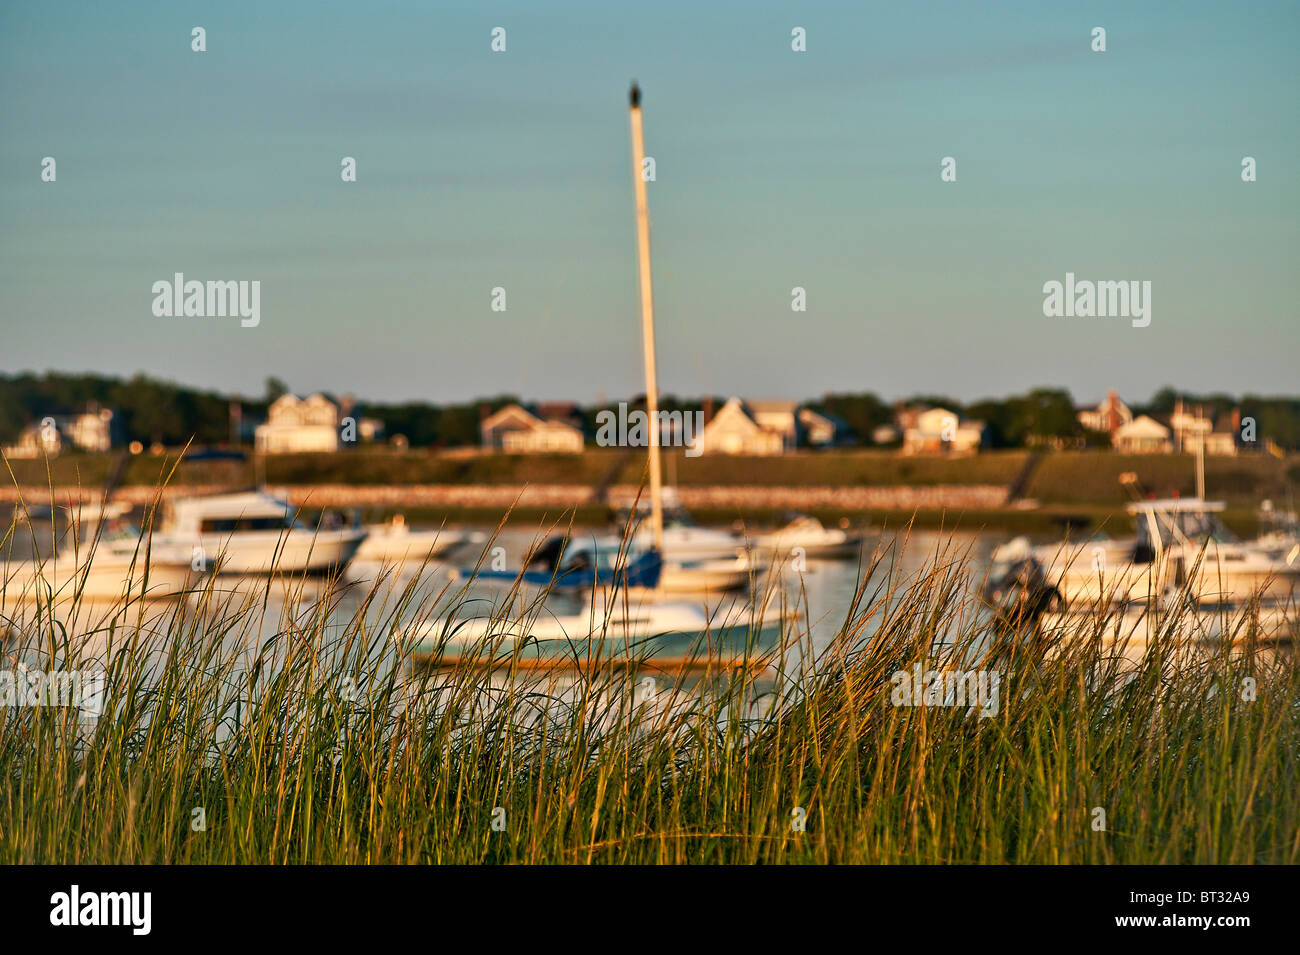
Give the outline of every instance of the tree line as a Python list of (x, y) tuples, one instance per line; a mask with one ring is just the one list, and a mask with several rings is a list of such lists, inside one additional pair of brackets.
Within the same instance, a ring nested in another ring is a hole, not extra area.
[[(119, 441), (179, 445), (193, 439), (198, 446), (229, 443), (232, 433), (231, 405), (238, 405), (244, 425), (264, 419), (270, 402), (289, 389), (282, 381), (269, 379), (262, 397), (225, 394), (185, 386), (140, 374), (127, 379), (90, 374), (24, 373), (0, 376), (0, 443), (14, 442), (24, 427), (47, 416), (69, 415), (93, 404), (113, 409)], [(1089, 434), (1078, 424), (1076, 403), (1065, 389), (1039, 388), (1022, 395), (964, 403), (942, 395), (919, 395), (902, 402), (887, 401), (869, 392), (828, 394), (806, 403), (811, 409), (834, 416), (847, 427), (849, 444), (873, 445), (873, 434), (880, 426), (895, 424), (898, 405), (941, 406), (967, 418), (985, 421), (992, 447), (1018, 447), (1046, 439), (1103, 443), (1105, 439)], [(482, 416), (519, 399), (504, 394), (463, 403), (441, 404), (420, 401), (362, 404), (365, 414), (383, 421), (388, 437), (403, 435), (411, 447), (453, 447), (478, 445)], [(1186, 393), (1166, 386), (1145, 403), (1128, 402), (1134, 414), (1169, 415), (1178, 399), (1210, 408), (1218, 416), (1231, 414), (1234, 408), (1255, 419), (1258, 433), (1287, 449), (1300, 449), (1300, 398)], [(705, 406), (721, 408), (723, 397), (688, 399), (665, 396), (660, 403), (665, 409), (689, 411)], [(592, 434), (599, 406), (577, 409)], [(630, 407), (642, 403), (641, 398), (632, 398)]]

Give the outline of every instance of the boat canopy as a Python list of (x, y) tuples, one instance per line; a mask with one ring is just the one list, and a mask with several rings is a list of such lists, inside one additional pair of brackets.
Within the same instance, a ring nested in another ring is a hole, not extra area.
[(174, 525), (181, 529), (199, 527), (203, 520), (222, 519), (286, 518), (293, 510), (288, 503), (264, 492), (246, 492), (233, 494), (215, 495), (178, 499), (172, 503)]

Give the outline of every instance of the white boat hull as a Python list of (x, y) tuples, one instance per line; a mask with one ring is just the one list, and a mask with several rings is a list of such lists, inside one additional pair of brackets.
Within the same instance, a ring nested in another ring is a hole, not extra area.
[(97, 552), (90, 561), (65, 558), (40, 562), (32, 560), (8, 562), (0, 565), (4, 575), (4, 596), (6, 601), (43, 602), (51, 596), (57, 604), (73, 600), (100, 602), (140, 597), (150, 600), (174, 599), (203, 586), (203, 574), (193, 572), (189, 566), (176, 563), (151, 562), (146, 568), (143, 557), (134, 565), (106, 552)]
[[(661, 552), (665, 560), (671, 562), (684, 562), (721, 559), (733, 557), (745, 549), (745, 541), (727, 532), (692, 526), (664, 527)], [(647, 529), (640, 529), (633, 536), (633, 549), (640, 551), (650, 548), (654, 544), (653, 534)]]
[(1293, 642), (1300, 619), (1294, 606), (1273, 605), (1258, 608), (1259, 613), (1198, 607), (1180, 610), (1176, 627), (1170, 622), (1170, 615), (1153, 612), (1147, 608), (1137, 607), (1102, 615), (1075, 612), (1045, 613), (1040, 621), (1043, 633), (1050, 638), (1067, 639), (1089, 636), (1098, 631), (1107, 642), (1118, 644), (1131, 643), (1145, 644), (1159, 636), (1167, 641), (1212, 644), (1230, 638), (1234, 644), (1244, 643), (1253, 633), (1255, 639), (1268, 642)]
[(204, 534), (195, 539), (168, 541), (176, 545), (202, 548), (196, 555), (217, 574), (310, 573), (340, 570), (353, 558), (365, 538), (365, 530), (318, 531), (289, 530), (285, 531), (253, 531), (228, 534)]
[(386, 525), (370, 529), (367, 536), (355, 553), (354, 559), (361, 562), (393, 561), (397, 562), (418, 561), (443, 554), (465, 541), (466, 535), (453, 531), (428, 531), (394, 532)]
[(748, 586), (752, 575), (759, 571), (747, 557), (734, 557), (729, 559), (701, 561), (683, 565), (667, 564), (662, 568), (658, 590), (668, 594), (717, 593), (742, 589)]

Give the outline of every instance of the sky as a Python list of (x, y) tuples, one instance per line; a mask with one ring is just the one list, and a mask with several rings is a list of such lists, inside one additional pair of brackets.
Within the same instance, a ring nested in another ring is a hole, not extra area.
[[(154, 377), (255, 397), (273, 375), (301, 394), (318, 389), (376, 400), (460, 401), (508, 392), (536, 400), (611, 401), (643, 391), (627, 87), (638, 79), (656, 178), (649, 185), (661, 392), (806, 399), (831, 391), (947, 395), (963, 401), (1062, 386), (1084, 402), (1113, 389), (1141, 401), (1166, 384), (1194, 392), (1297, 394), (1300, 326), (1294, 280), (1300, 272), (1300, 5), (1293, 2), (696, 3), (130, 2), (0, 1), (0, 373), (50, 370)], [(188, 279), (261, 281), (260, 320), (154, 316), (152, 284), (180, 272)], [(1151, 281), (1151, 322), (1044, 316), (1044, 285), (1077, 279)], [(342, 157), (356, 158), (357, 182), (341, 180)], [(956, 182), (940, 181), (942, 158), (956, 159)], [(791, 311), (793, 287), (806, 288), (807, 311)], [(1257, 181), (1241, 181), (1244, 156), (1256, 158)], [(206, 52), (191, 50), (193, 27), (206, 30)], [(506, 52), (491, 50), (493, 28), (505, 28)], [(806, 52), (791, 50), (793, 28), (806, 30)], [(506, 289), (506, 311), (491, 310), (493, 288)], [(45, 156), (56, 159), (56, 181), (41, 181)], [(1106, 29), (1106, 52), (1093, 52), (1093, 28)]]

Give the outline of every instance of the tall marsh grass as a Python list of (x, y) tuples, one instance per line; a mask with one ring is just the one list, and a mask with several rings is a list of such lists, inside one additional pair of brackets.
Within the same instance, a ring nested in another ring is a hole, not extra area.
[[(153, 606), (127, 595), (114, 607), (75, 607), (65, 593), (20, 602), (5, 593), (3, 671), (103, 668), (105, 685), (99, 717), (60, 707), (0, 706), (0, 863), (1295, 863), (1300, 860), (1300, 676), (1291, 655), (1252, 644), (1190, 648), (1175, 609), (1146, 648), (1122, 658), (1106, 640), (1107, 620), (1082, 622), (1063, 638), (997, 624), (971, 597), (971, 566), (955, 547), (936, 552), (920, 574), (902, 575), (896, 560), (899, 541), (878, 551), (862, 569), (862, 583), (831, 644), (813, 654), (797, 620), (745, 663), (669, 673), (627, 656), (567, 673), (537, 673), (507, 662), (505, 669), (417, 664), (410, 625), (452, 619), (470, 598), (468, 587), (429, 572), (394, 585), (391, 575), (363, 584), (279, 575), (233, 590), (210, 577), (185, 600)], [(899, 671), (978, 670), (997, 674), (998, 704), (986, 716), (968, 706), (895, 705)], [(537, 608), (510, 602), (502, 620)]]

